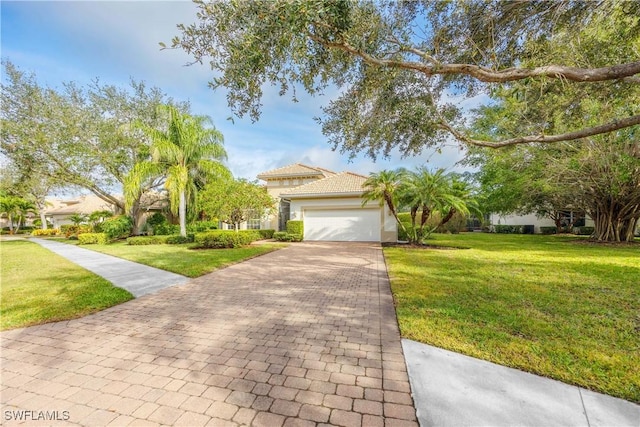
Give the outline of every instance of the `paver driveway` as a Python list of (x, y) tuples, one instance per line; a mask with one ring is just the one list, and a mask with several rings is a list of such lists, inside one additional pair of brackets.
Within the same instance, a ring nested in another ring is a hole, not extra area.
[(169, 288), (80, 319), (2, 332), (1, 383), (2, 422), (6, 425), (17, 424), (16, 417), (57, 418), (63, 421), (40, 421), (27, 424), (136, 425), (262, 425), (266, 426), (331, 424), (348, 426), (417, 425), (384, 261), (380, 246), (372, 244), (300, 243), (199, 278), (183, 286)]

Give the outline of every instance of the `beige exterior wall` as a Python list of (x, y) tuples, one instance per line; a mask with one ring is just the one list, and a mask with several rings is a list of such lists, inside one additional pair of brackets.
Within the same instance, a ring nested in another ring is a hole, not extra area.
[(266, 179), (266, 187), (268, 194), (276, 200), (275, 207), (275, 213), (271, 215), (261, 223), (261, 228), (266, 229), (273, 229), (277, 231), (283, 231), (278, 229), (279, 222), (278, 219), (278, 210), (280, 202), (280, 194), (285, 193), (290, 190), (299, 186), (324, 178), (325, 177), (316, 177), (305, 176), (301, 177), (292, 177), (272, 178)]
[[(490, 221), (492, 225), (534, 225), (534, 233), (541, 233), (540, 227), (551, 227), (555, 226), (554, 221), (546, 217), (540, 218), (533, 214), (519, 215), (515, 214), (505, 215), (492, 214), (490, 217)], [(588, 216), (585, 217), (585, 226), (593, 227), (595, 222)]]
[(373, 202), (368, 203), (363, 207), (361, 197), (346, 197), (342, 198), (336, 197), (330, 198), (315, 198), (291, 199), (291, 210), (290, 219), (304, 221), (304, 213), (305, 209), (325, 209), (329, 210), (336, 209), (344, 209), (379, 208), (381, 216), (381, 228), (380, 233), (382, 242), (397, 242), (397, 224), (393, 216), (386, 206), (380, 209), (377, 203)]

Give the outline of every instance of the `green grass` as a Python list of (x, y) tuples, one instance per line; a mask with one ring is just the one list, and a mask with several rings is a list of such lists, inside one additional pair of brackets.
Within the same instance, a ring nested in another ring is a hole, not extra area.
[(169, 271), (189, 277), (197, 277), (223, 267), (231, 265), (281, 248), (285, 246), (281, 244), (263, 244), (231, 249), (203, 249), (197, 250), (189, 249), (188, 245), (148, 245), (138, 246), (128, 245), (124, 242), (118, 242), (107, 245), (82, 245), (81, 247)]
[(403, 337), (545, 376), (632, 401), (640, 402), (640, 245), (615, 246), (588, 243), (582, 238), (557, 236), (499, 235), (478, 233), (468, 233), (459, 235), (435, 235), (429, 243), (446, 246), (470, 247), (470, 249), (434, 249), (390, 247), (384, 249), (397, 308), (398, 319)]
[(128, 291), (113, 286), (110, 282), (33, 243), (26, 241), (3, 241), (0, 245), (0, 302), (0, 329), (3, 330), (80, 317), (121, 303), (134, 298)]

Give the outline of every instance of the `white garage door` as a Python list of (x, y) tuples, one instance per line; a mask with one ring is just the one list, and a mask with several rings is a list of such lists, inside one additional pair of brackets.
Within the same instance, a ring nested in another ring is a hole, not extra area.
[(348, 209), (322, 210), (308, 209), (304, 211), (304, 240), (345, 241), (374, 241), (378, 242), (382, 239), (380, 233), (381, 227), (380, 213), (379, 209)]

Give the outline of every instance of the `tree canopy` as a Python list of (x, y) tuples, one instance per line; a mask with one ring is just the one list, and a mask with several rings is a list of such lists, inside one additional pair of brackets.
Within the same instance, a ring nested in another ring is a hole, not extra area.
[[(414, 1), (377, 2), (336, 0), (207, 2), (198, 0), (198, 23), (178, 26), (182, 33), (173, 39), (171, 47), (185, 49), (198, 63), (208, 63), (215, 75), (210, 86), (227, 88), (229, 104), (238, 116), (248, 115), (258, 120), (265, 84), (278, 85), (281, 95), (301, 88), (311, 94), (320, 94), (330, 85), (336, 85), (341, 93), (326, 106), (319, 122), (333, 146), (352, 155), (365, 151), (372, 158), (389, 155), (395, 148), (407, 156), (437, 146), (453, 136), (466, 145), (497, 146), (565, 141), (610, 133), (640, 124), (640, 107), (634, 97), (640, 82), (640, 63), (637, 47), (640, 40), (640, 3), (621, 0), (536, 2), (467, 0), (452, 2)], [(494, 96), (497, 92), (508, 93), (526, 126), (501, 139), (483, 139), (466, 129), (459, 98), (483, 94)], [(585, 117), (581, 113), (590, 99), (603, 106), (613, 98), (626, 100), (627, 108), (603, 120), (594, 115)], [(554, 101), (558, 92), (567, 94), (562, 105)]]
[[(2, 103), (0, 152), (8, 159), (12, 167), (22, 175), (37, 178), (49, 188), (62, 187), (87, 190), (124, 212), (126, 207), (123, 199), (115, 195), (125, 183), (135, 164), (150, 159), (151, 153), (149, 138), (138, 125), (161, 128), (164, 118), (158, 114), (158, 105), (171, 104), (185, 112), (189, 105), (176, 103), (157, 88), (148, 86), (143, 82), (131, 81), (130, 87), (124, 88), (101, 83), (97, 80), (85, 87), (72, 82), (64, 83), (60, 89), (42, 86), (34, 74), (25, 73), (9, 61), (3, 61)], [(126, 211), (134, 220), (134, 226), (146, 208), (145, 202), (152, 203), (154, 199), (141, 197), (146, 193), (162, 187), (163, 177), (159, 174), (147, 178), (139, 187)], [(42, 208), (47, 191), (40, 192)]]

